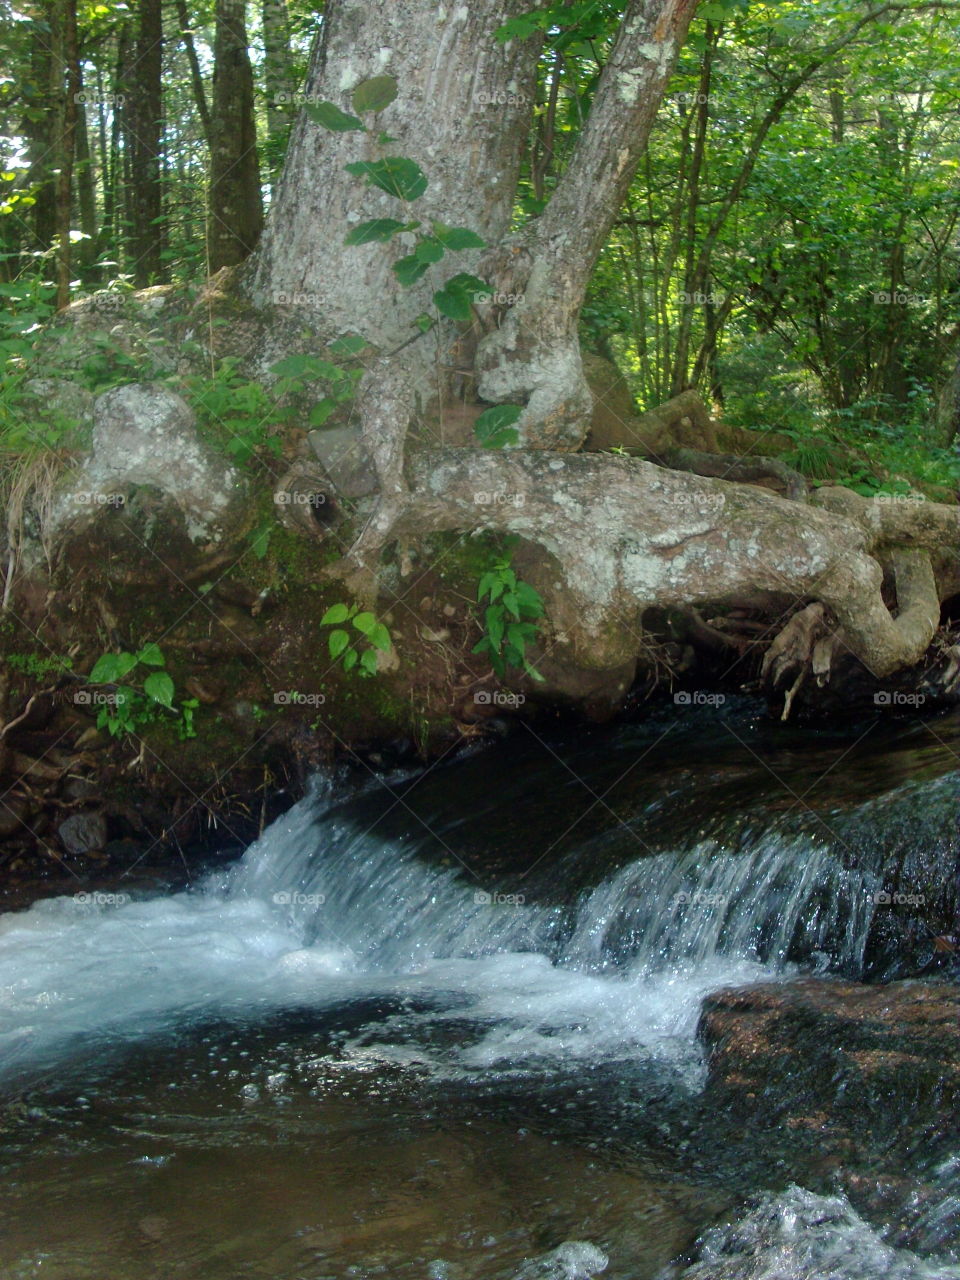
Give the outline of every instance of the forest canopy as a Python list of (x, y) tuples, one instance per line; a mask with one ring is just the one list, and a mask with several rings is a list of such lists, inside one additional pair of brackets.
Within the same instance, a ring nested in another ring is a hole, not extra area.
[[(636, 177), (595, 270), (581, 321), (585, 345), (615, 359), (642, 407), (657, 405), (692, 384), (742, 426), (774, 427), (795, 441), (790, 461), (814, 480), (833, 476), (871, 493), (902, 474), (951, 487), (960, 473), (949, 447), (958, 423), (947, 388), (954, 370), (958, 312), (957, 218), (960, 211), (960, 95), (953, 70), (960, 18), (950, 5), (858, 5), (827, 0), (753, 4), (710, 1), (698, 8)], [(293, 120), (303, 107), (310, 46), (323, 32), (323, 11), (289, 0), (116, 4), (50, 0), (1, 12), (7, 68), (0, 98), (3, 158), (0, 168), (0, 275), (3, 358), (20, 360), (35, 326), (70, 299), (174, 281), (195, 282), (252, 251), (271, 203)], [(508, 23), (503, 35), (543, 37), (532, 116), (515, 202), (518, 227), (542, 212), (579, 136), (621, 20), (623, 5), (592, 2), (541, 7)]]

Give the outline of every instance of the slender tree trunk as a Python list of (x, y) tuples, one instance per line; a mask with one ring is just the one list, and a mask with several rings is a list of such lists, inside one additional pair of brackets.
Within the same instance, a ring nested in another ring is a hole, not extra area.
[(71, 263), (72, 185), (80, 79), (76, 0), (63, 0), (62, 12), (63, 32), (62, 42), (63, 58), (62, 92), (63, 97), (62, 128), (58, 149), (57, 212), (56, 218), (58, 249), (57, 276), (57, 307), (64, 308), (70, 300)]
[(33, 238), (29, 248), (47, 250), (52, 246), (57, 227), (57, 197), (54, 171), (63, 115), (63, 86), (61, 72), (63, 26), (60, 7), (55, 0), (48, 0), (39, 11), (46, 30), (34, 40), (31, 52), (31, 80), (24, 90), (24, 100), (28, 109), (22, 122), (22, 132), (27, 141), (29, 164), (26, 184), (35, 190), (31, 218)]
[[(75, 142), (76, 170), (76, 183), (80, 220), (80, 228), (85, 237), (80, 246), (77, 256), (79, 263), (87, 269), (96, 257), (97, 242), (96, 176), (88, 129), (88, 107), (85, 103), (77, 109)], [(82, 93), (82, 74), (80, 80)]]
[(289, 25), (286, 0), (263, 0), (261, 9), (264, 50), (263, 74), (267, 100), (267, 122), (269, 139), (273, 142), (279, 142), (285, 137), (289, 126), (290, 109), (286, 104), (296, 87), (292, 82)]
[(255, 248), (263, 228), (263, 211), (254, 114), (253, 79), (248, 51), (243, 0), (217, 0), (211, 150), (207, 237), (208, 267), (211, 272), (243, 262)]
[[(592, 398), (583, 375), (577, 330), (579, 314), (591, 273), (634, 176), (695, 7), (695, 0), (634, 0), (628, 6), (611, 56), (603, 71), (589, 116), (573, 155), (545, 211), (523, 242), (527, 258), (523, 297), (481, 345), (477, 361), (480, 396), (495, 403), (510, 402), (526, 404), (518, 426), (523, 443), (545, 447), (578, 447), (588, 430)], [(502, 258), (491, 263), (496, 288), (502, 288), (497, 276), (501, 270), (513, 284), (514, 264)]]
[(124, 86), (126, 135), (125, 148), (129, 153), (131, 188), (129, 197), (130, 229), (130, 252), (133, 259), (132, 271), (136, 284), (141, 287), (158, 282), (163, 274), (162, 192), (160, 155), (162, 134), (162, 66), (163, 40), (161, 0), (140, 0), (135, 57), (128, 68)]
[(176, 0), (176, 10), (179, 27), (179, 36), (184, 48), (189, 64), (193, 94), (201, 122), (203, 136), (209, 149), (212, 144), (212, 132), (210, 116), (203, 79), (192, 31), (186, 0)]

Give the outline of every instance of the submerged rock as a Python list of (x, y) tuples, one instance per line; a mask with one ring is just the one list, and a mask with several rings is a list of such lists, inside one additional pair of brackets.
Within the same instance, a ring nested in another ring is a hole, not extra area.
[(708, 1050), (708, 1092), (715, 1104), (751, 1115), (751, 1124), (786, 1129), (818, 1146), (825, 1171), (840, 1164), (896, 1169), (903, 1157), (927, 1158), (955, 1127), (960, 1091), (960, 986), (944, 983), (902, 982), (871, 986), (808, 978), (799, 982), (720, 991), (705, 1000), (698, 1033)]
[(586, 1280), (603, 1272), (608, 1266), (608, 1257), (604, 1252), (589, 1242), (579, 1241), (567, 1241), (548, 1253), (525, 1263), (511, 1280)]
[(781, 1196), (764, 1196), (747, 1215), (731, 1225), (714, 1228), (703, 1236), (696, 1250), (697, 1261), (685, 1269), (669, 1268), (657, 1280), (880, 1280), (957, 1280), (960, 1268), (925, 1262), (913, 1253), (891, 1247), (856, 1213), (845, 1196), (820, 1196), (793, 1185)]

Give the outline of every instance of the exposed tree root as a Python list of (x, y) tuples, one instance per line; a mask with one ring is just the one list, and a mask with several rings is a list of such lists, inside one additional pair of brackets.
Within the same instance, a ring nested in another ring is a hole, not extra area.
[[(853, 653), (878, 680), (919, 662), (937, 630), (940, 600), (950, 593), (955, 572), (943, 570), (945, 551), (957, 558), (956, 511), (932, 502), (874, 513), (879, 504), (826, 501), (816, 507), (785, 500), (764, 489), (708, 478), (696, 480), (696, 501), (692, 501), (690, 478), (638, 460), (610, 456), (515, 450), (495, 453), (452, 449), (420, 452), (410, 461), (408, 494), (394, 483), (389, 525), (380, 507), (372, 523), (378, 540), (390, 533), (416, 540), (432, 532), (494, 528), (518, 534), (550, 555), (543, 584), (558, 579), (567, 603), (563, 628), (572, 658), (594, 669), (618, 667), (637, 655), (641, 612), (652, 606), (694, 609), (701, 605), (756, 605), (772, 613), (813, 601), (822, 608), (798, 614), (765, 666), (769, 677), (779, 688), (804, 665), (823, 680), (839, 652)], [(885, 565), (894, 573), (898, 609), (894, 616), (881, 595)], [(395, 453), (377, 465), (396, 468)], [(829, 635), (824, 623), (827, 612), (836, 621)]]

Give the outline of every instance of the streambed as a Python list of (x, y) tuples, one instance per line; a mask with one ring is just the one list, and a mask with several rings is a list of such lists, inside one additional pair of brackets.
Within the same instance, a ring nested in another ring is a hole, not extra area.
[[(476, 1280), (595, 1274), (601, 1252), (610, 1278), (652, 1280), (719, 1218), (745, 1215), (744, 1200), (767, 1193), (767, 1236), (788, 1220), (813, 1252), (848, 1246), (847, 1274), (950, 1274), (960, 1259), (956, 1134), (936, 1134), (884, 1201), (890, 1168), (866, 1143), (851, 1169), (824, 1169), (815, 1134), (755, 1143), (742, 1116), (712, 1106), (697, 1028), (702, 999), (717, 989), (809, 976), (951, 978), (954, 958), (936, 947), (956, 909), (958, 719), (852, 726), (829, 737), (772, 725), (747, 703), (724, 710), (565, 737), (535, 733), (426, 774), (367, 781), (324, 779), (236, 863), (176, 893), (150, 894), (124, 883), (0, 917), (0, 1115), (5, 1205), (0, 1231), (0, 1276), (112, 1280), (149, 1276)], [(835, 1215), (789, 1197), (853, 1195)], [(818, 1275), (779, 1251), (782, 1276)], [(922, 1183), (924, 1222), (909, 1207)]]

